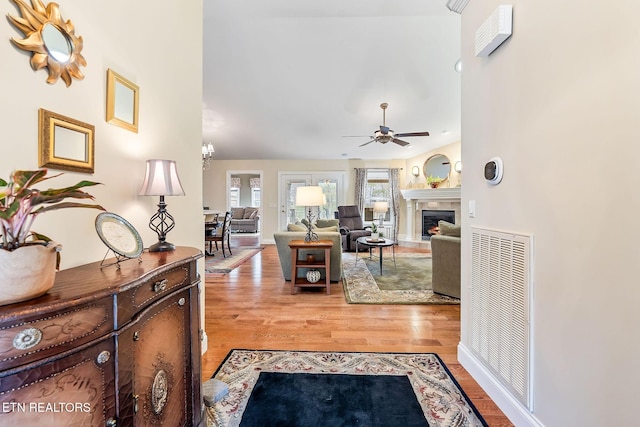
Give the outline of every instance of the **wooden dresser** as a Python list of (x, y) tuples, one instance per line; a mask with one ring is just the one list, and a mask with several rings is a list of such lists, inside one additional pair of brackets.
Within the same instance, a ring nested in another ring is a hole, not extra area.
[(54, 287), (44, 296), (24, 302), (0, 307), (0, 426), (110, 426), (197, 426), (204, 423), (201, 390), (201, 361), (199, 321), (197, 259), (203, 255), (196, 248), (180, 247), (173, 252), (143, 253), (141, 262), (132, 259), (121, 263), (120, 269), (113, 265), (101, 269), (99, 261), (58, 272)]

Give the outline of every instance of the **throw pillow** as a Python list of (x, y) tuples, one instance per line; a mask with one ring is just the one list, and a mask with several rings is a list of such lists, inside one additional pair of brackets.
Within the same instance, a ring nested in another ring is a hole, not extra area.
[(244, 209), (243, 219), (253, 219), (254, 216), (255, 218), (255, 212), (257, 212), (257, 210), (256, 208), (252, 208), (248, 207)]
[(243, 219), (244, 213), (244, 208), (231, 208), (232, 212), (232, 218), (230, 219)]
[(253, 211), (250, 215), (249, 219), (253, 219), (257, 216), (258, 212), (257, 208), (256, 210)]
[(287, 231), (302, 231), (306, 232), (308, 228), (300, 224), (288, 224), (287, 229)]
[(305, 218), (304, 218), (300, 221), (304, 226), (308, 226), (309, 225), (309, 221)]
[(440, 220), (438, 223), (439, 230), (441, 235), (453, 236), (454, 237), (461, 237), (461, 229), (460, 225), (453, 224), (446, 221)]
[(339, 227), (339, 220), (337, 219), (318, 219), (316, 222), (316, 226), (320, 228), (331, 227), (336, 226), (334, 227)]
[(313, 230), (316, 232), (338, 232), (338, 227), (336, 226), (331, 226), (329, 227), (313, 227)]

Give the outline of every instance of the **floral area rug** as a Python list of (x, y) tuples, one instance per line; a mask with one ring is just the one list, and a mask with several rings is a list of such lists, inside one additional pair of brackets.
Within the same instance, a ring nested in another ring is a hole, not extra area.
[(383, 260), (383, 275), (379, 271), (379, 264), (377, 258), (369, 260), (367, 254), (359, 254), (356, 262), (355, 253), (343, 253), (343, 280), (345, 296), (348, 303), (359, 304), (460, 304), (460, 299), (434, 293), (431, 286), (431, 258), (427, 254), (405, 253), (396, 254), (396, 262), (394, 267), (392, 255), (385, 253)]
[[(208, 427), (251, 425), (267, 426), (274, 425), (295, 425), (301, 427), (315, 425), (398, 425), (451, 426), (487, 426), (485, 422), (439, 357), (432, 353), (364, 353), (285, 351), (232, 350), (213, 377), (229, 385), (229, 393), (207, 409)], [(399, 419), (390, 424), (362, 420), (374, 420), (385, 414), (374, 414), (401, 406), (406, 402), (412, 404), (419, 419), (405, 424)], [(327, 385), (326, 379), (333, 375), (344, 377), (356, 385), (343, 395)], [(375, 386), (376, 382), (370, 383), (371, 379), (399, 381), (406, 383), (403, 394), (399, 395), (390, 388)], [(296, 405), (300, 399), (308, 403), (307, 417), (301, 420)], [(275, 382), (265, 383), (264, 379), (271, 374), (286, 382), (283, 387), (274, 387)], [(296, 387), (296, 378), (311, 377), (311, 382), (302, 382), (303, 388)], [(253, 407), (266, 399), (270, 403), (262, 409)], [(376, 402), (365, 410), (367, 399)], [(286, 389), (294, 389), (290, 394)], [(269, 396), (270, 392), (277, 395)]]
[(207, 255), (205, 262), (206, 276), (224, 275), (228, 273), (256, 254), (260, 252), (263, 248), (232, 248), (233, 254), (224, 258), (222, 252), (223, 251), (217, 251), (213, 257)]

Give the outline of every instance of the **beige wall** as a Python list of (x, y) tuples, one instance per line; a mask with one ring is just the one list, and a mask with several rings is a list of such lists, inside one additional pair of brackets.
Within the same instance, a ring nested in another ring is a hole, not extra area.
[[(463, 212), (468, 201), (476, 200), (476, 218), (463, 218), (463, 309), (462, 346), (468, 346), (469, 276), (470, 260), (469, 225), (529, 233), (534, 236), (534, 300), (532, 305), (534, 410), (532, 418), (512, 407), (505, 392), (499, 391), (492, 395), (519, 420), (519, 425), (574, 426), (637, 425), (636, 407), (635, 385), (640, 381), (640, 340), (636, 329), (640, 292), (637, 276), (640, 197), (636, 187), (640, 179), (640, 148), (637, 125), (640, 108), (640, 65), (638, 59), (640, 3), (630, 0), (615, 2), (539, 1), (513, 0), (513, 37), (487, 58), (474, 57), (474, 33), (501, 1), (471, 1), (462, 16), (462, 118), (462, 156), (464, 165)], [(481, 174), (483, 164), (494, 155), (504, 159), (504, 179), (498, 186), (486, 185)], [(484, 384), (490, 376), (477, 371), (474, 375)]]
[(345, 171), (346, 203), (351, 205), (354, 200), (354, 187), (355, 175), (354, 168), (365, 167), (390, 167), (405, 168), (405, 160), (377, 161), (349, 160), (214, 160), (211, 167), (206, 170), (203, 175), (203, 197), (204, 205), (219, 211), (227, 210), (225, 192), (226, 170), (263, 171), (262, 192), (261, 223), (262, 239), (266, 242), (272, 242), (274, 233), (280, 229), (278, 222), (279, 203), (278, 196), (278, 172), (323, 171)]
[[(29, 56), (13, 47), (9, 39), (23, 35), (5, 20), (0, 27), (0, 55), (3, 59), (0, 74), (1, 93), (0, 114), (2, 121), (0, 128), (0, 176), (6, 179), (13, 169), (33, 169), (38, 167), (38, 109), (42, 108), (95, 125), (95, 171), (93, 175), (69, 172), (51, 182), (52, 187), (74, 183), (84, 178), (105, 184), (89, 190), (105, 208), (128, 219), (141, 233), (145, 246), (153, 244), (158, 238), (147, 226), (148, 220), (156, 209), (157, 198), (137, 196), (145, 170), (145, 160), (151, 158), (175, 159), (186, 197), (167, 197), (168, 210), (176, 219), (177, 226), (169, 235), (168, 240), (179, 245), (202, 247), (202, 189), (200, 152), (201, 134), (201, 103), (202, 1), (156, 3), (146, 0), (135, 2), (117, 0), (106, 3), (67, 0), (59, 5), (63, 19), (73, 21), (77, 34), (84, 38), (83, 54), (89, 64), (83, 68), (84, 80), (75, 80), (68, 89), (61, 80), (52, 86), (46, 83), (46, 70), (33, 71), (29, 64)], [(95, 210), (76, 209), (47, 213), (35, 221), (34, 229), (50, 236), (63, 245), (62, 269), (101, 259), (107, 251), (94, 230)], [(105, 123), (106, 71), (109, 67), (140, 86), (140, 101), (139, 134)], [(1, 14), (17, 16), (20, 12), (9, 2), (3, 2)]]

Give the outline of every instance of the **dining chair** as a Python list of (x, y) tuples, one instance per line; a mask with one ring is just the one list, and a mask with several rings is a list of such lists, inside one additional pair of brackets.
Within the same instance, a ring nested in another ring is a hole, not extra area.
[(214, 242), (217, 250), (218, 250), (218, 242), (220, 242), (222, 247), (223, 257), (227, 257), (225, 249), (225, 245), (229, 253), (229, 255), (233, 255), (231, 251), (230, 244), (230, 227), (232, 212), (228, 210), (225, 214), (222, 226), (215, 229), (215, 233), (208, 235), (205, 232), (205, 241), (209, 242), (209, 251), (206, 255), (213, 255), (212, 249), (211, 247)]

